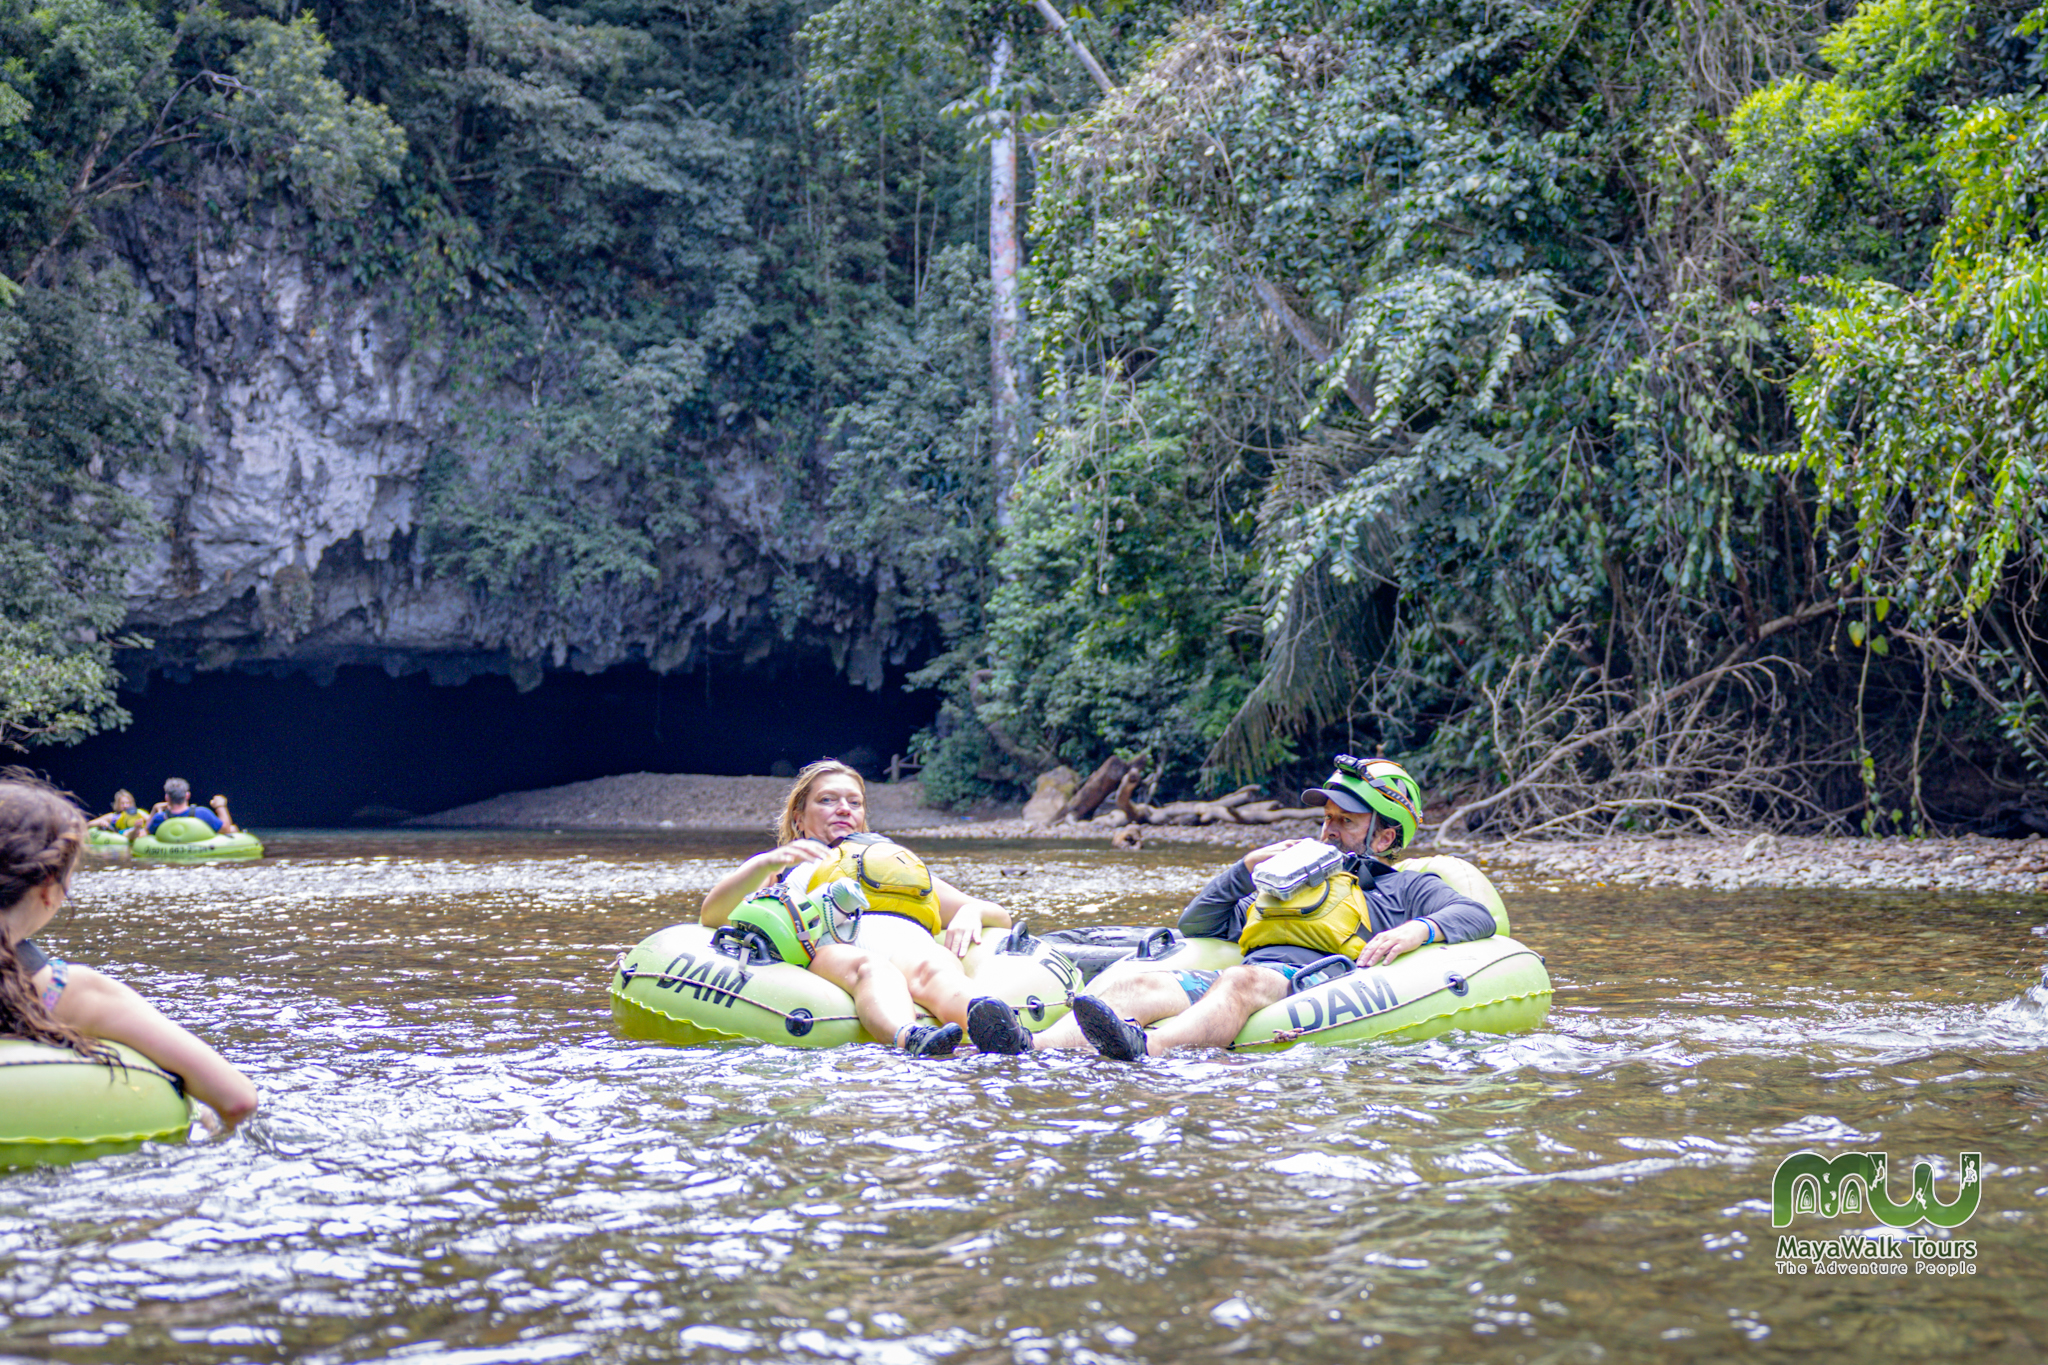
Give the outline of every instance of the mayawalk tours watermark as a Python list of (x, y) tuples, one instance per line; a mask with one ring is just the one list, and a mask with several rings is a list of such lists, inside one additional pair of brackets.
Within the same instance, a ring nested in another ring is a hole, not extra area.
[[(1960, 1187), (1955, 1200), (1944, 1202), (1936, 1195), (1933, 1168), (1928, 1162), (1915, 1163), (1909, 1196), (1901, 1202), (1890, 1198), (1887, 1154), (1880, 1152), (1848, 1152), (1829, 1157), (1808, 1149), (1786, 1157), (1777, 1167), (1772, 1190), (1773, 1228), (1788, 1228), (1801, 1214), (1821, 1219), (1874, 1216), (1888, 1228), (1905, 1229), (1924, 1223), (1946, 1231), (1962, 1226), (1977, 1211), (1981, 1193), (1981, 1153), (1962, 1152), (1958, 1164)], [(1958, 1238), (1854, 1234), (1818, 1239), (1781, 1235), (1776, 1238), (1775, 1258), (1779, 1273), (1801, 1275), (1975, 1275), (1977, 1242)]]

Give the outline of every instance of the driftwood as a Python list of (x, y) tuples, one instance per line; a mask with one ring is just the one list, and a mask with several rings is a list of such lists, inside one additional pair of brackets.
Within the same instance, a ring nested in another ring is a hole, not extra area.
[(1288, 820), (1321, 820), (1325, 814), (1321, 809), (1310, 807), (1281, 807), (1277, 801), (1267, 800), (1233, 808), (1233, 814), (1238, 823), (1253, 824), (1270, 824)]
[(1119, 781), (1115, 799), (1118, 810), (1125, 816), (1127, 823), (1140, 824), (1148, 822), (1142, 812), (1149, 812), (1151, 807), (1134, 801), (1134, 792), (1142, 779), (1148, 758), (1142, 757), (1131, 763)]
[(1085, 780), (1051, 822), (1056, 824), (1062, 820), (1083, 821), (1093, 816), (1098, 807), (1116, 791), (1131, 763), (1113, 755), (1107, 759)]
[(1256, 799), (1259, 793), (1255, 786), (1246, 786), (1213, 801), (1182, 801), (1151, 808), (1146, 823), (1165, 825), (1200, 825), (1230, 823), (1240, 823), (1235, 814), (1236, 809)]
[(1224, 824), (1262, 825), (1290, 819), (1320, 818), (1321, 812), (1316, 810), (1283, 808), (1270, 799), (1260, 800), (1257, 786), (1247, 785), (1214, 800), (1174, 802), (1156, 806), (1134, 800), (1134, 792), (1142, 773), (1135, 765), (1122, 779), (1117, 792), (1117, 805), (1128, 825), (1185, 826)]

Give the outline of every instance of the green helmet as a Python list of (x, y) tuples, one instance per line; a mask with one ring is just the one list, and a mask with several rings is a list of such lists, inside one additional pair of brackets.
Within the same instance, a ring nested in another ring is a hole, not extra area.
[(850, 878), (838, 878), (815, 890), (801, 893), (781, 882), (744, 902), (731, 913), (728, 921), (743, 933), (750, 931), (768, 944), (781, 961), (806, 968), (818, 951), (832, 943), (852, 943), (861, 914), (867, 907), (866, 897)]
[(1419, 830), (1422, 801), (1419, 785), (1399, 764), (1383, 758), (1363, 759), (1342, 753), (1334, 759), (1335, 770), (1322, 787), (1303, 791), (1302, 802), (1305, 806), (1327, 800), (1352, 813), (1374, 812), (1399, 830), (1402, 847), (1413, 843)]

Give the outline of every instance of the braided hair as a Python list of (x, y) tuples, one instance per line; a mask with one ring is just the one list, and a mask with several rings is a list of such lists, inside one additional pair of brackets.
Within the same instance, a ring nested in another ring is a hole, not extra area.
[[(84, 843), (84, 822), (76, 805), (61, 792), (23, 768), (0, 769), (0, 907), (13, 907), (53, 879), (62, 884), (74, 868)], [(0, 933), (0, 1034), (65, 1047), (96, 1060), (113, 1061), (112, 1051), (52, 1018), (7, 936)]]

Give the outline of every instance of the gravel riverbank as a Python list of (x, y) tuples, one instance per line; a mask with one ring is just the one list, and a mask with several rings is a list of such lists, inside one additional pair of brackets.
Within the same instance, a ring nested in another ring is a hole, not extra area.
[[(1572, 843), (1484, 843), (1438, 850), (1564, 882), (1735, 889), (1766, 887), (1957, 891), (2048, 894), (2048, 842), (2036, 834), (2017, 841), (1968, 836), (1954, 838), (1865, 840), (1763, 834), (1739, 838), (1631, 838)], [(406, 822), (415, 827), (461, 828), (741, 830), (771, 838), (789, 785), (788, 778), (650, 774), (643, 772), (506, 795)], [(1041, 832), (1026, 825), (1017, 806), (958, 815), (925, 807), (920, 783), (910, 781), (869, 787), (870, 822), (875, 829), (906, 838), (1049, 839), (1106, 844), (1113, 827), (1106, 821)], [(1314, 833), (1313, 821), (1293, 821), (1263, 826), (1145, 827), (1145, 843), (1197, 843), (1239, 852), (1272, 840)]]

